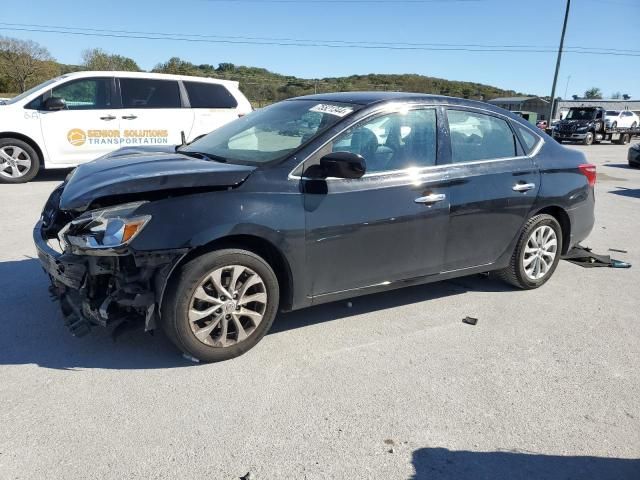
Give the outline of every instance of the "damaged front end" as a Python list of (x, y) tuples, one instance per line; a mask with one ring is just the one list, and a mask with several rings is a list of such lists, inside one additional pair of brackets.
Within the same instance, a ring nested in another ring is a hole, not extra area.
[(149, 216), (137, 215), (136, 211), (145, 201), (79, 213), (60, 209), (59, 205), (64, 183), (53, 192), (46, 205), (41, 218), (34, 229), (33, 235), (41, 264), (51, 279), (51, 292), (59, 300), (66, 324), (74, 335), (81, 336), (88, 333), (92, 325), (107, 326), (124, 322), (137, 322), (144, 325), (145, 330), (151, 330), (156, 327), (162, 295), (171, 271), (185, 254), (187, 250), (140, 252), (132, 249), (127, 245), (144, 227), (150, 220)]

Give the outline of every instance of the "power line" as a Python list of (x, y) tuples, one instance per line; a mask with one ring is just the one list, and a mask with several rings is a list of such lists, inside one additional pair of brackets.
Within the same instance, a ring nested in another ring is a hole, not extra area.
[[(350, 48), (355, 49), (432, 51), (448, 51), (514, 53), (545, 53), (556, 52), (551, 48), (538, 48), (534, 46), (503, 47), (478, 44), (426, 44), (422, 45), (382, 43), (373, 43), (357, 42), (324, 40), (308, 41), (298, 40), (294, 41), (270, 39), (261, 40), (241, 39), (244, 37), (218, 37), (212, 38), (186, 34), (167, 34), (160, 32), (123, 33), (124, 31), (97, 29), (83, 29), (72, 27), (41, 26), (37, 28), (18, 27), (11, 24), (0, 22), (0, 25), (6, 25), (2, 29), (10, 31), (22, 31), (38, 33), (50, 33), (68, 35), (114, 38), (123, 38), (153, 40), (178, 41), (197, 43), (283, 46), (298, 47)], [(568, 53), (600, 55), (627, 56), (635, 57), (640, 56), (640, 51), (616, 51), (612, 49), (593, 48), (589, 50), (580, 46), (581, 50), (567, 50)]]
[[(53, 29), (69, 31), (90, 32), (99, 32), (140, 35), (147, 35), (167, 37), (204, 38), (242, 40), (258, 40), (280, 42), (323, 43), (342, 45), (370, 45), (393, 46), (424, 46), (447, 47), (464, 47), (522, 49), (552, 49), (551, 51), (556, 51), (554, 46), (546, 45), (504, 44), (462, 44), (440, 43), (402, 42), (391, 42), (344, 40), (304, 39), (285, 37), (272, 37), (238, 36), (182, 33), (178, 32), (156, 32), (129, 30), (102, 29), (81, 27), (69, 27), (58, 25), (33, 24), (0, 22), (0, 25), (35, 28)], [(640, 50), (621, 49), (598, 47), (590, 47), (576, 46), (567, 48), (583, 50), (620, 52), (629, 53), (640, 53)]]

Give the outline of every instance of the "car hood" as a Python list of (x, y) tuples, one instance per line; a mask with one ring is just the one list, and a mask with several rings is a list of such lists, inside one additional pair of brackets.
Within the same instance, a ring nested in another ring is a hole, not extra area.
[(222, 163), (190, 157), (175, 151), (175, 147), (169, 146), (160, 148), (124, 148), (86, 164), (79, 166), (68, 179), (60, 199), (60, 208), (64, 210), (84, 211), (97, 199), (106, 197), (134, 195), (147, 192), (197, 188), (235, 186), (243, 182), (256, 167)]
[(593, 122), (595, 120), (563, 120), (559, 122), (559, 124), (566, 125), (586, 126), (587, 125)]

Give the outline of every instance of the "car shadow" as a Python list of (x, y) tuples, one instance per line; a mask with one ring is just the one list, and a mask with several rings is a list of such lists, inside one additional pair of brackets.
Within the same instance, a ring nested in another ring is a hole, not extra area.
[(413, 452), (412, 458), (415, 474), (410, 480), (477, 480), (481, 479), (502, 480), (532, 480), (536, 479), (557, 480), (579, 479), (584, 480), (635, 480), (640, 478), (640, 460), (586, 456), (570, 456), (548, 455), (508, 451), (477, 452), (465, 451), (454, 451), (443, 448), (422, 448)]
[(611, 193), (617, 195), (634, 198), (640, 198), (640, 189), (633, 189), (622, 187), (615, 187), (619, 190), (613, 190), (607, 193)]
[(31, 182), (41, 182), (58, 181), (62, 182), (73, 169), (74, 168), (67, 168), (63, 169), (58, 169), (44, 170), (39, 172), (34, 179), (31, 180)]
[(477, 275), (410, 287), (357, 297), (352, 300), (344, 300), (315, 306), (292, 312), (280, 314), (274, 323), (269, 334), (272, 334), (335, 320), (339, 320), (368, 313), (460, 294), (470, 291), (491, 292), (514, 291), (512, 287), (500, 281), (484, 276)]
[[(85, 337), (75, 338), (67, 331), (57, 302), (51, 298), (48, 289), (49, 283), (37, 259), (27, 257), (23, 260), (0, 262), (0, 290), (2, 294), (0, 306), (0, 365), (12, 365), (33, 364), (52, 369), (78, 369), (91, 368), (114, 369), (152, 369), (186, 367), (194, 364), (184, 358), (161, 332), (151, 335), (139, 329), (127, 331), (114, 341), (112, 337), (113, 329), (95, 328)], [(436, 283), (426, 286), (418, 286), (369, 295), (353, 301), (353, 308), (346, 308), (346, 301), (330, 303), (279, 315), (269, 333), (272, 334), (331, 321), (344, 319), (361, 314), (463, 293), (469, 291), (508, 291), (512, 288), (496, 280), (474, 276)]]
[(608, 167), (618, 168), (625, 169), (631, 169), (631, 167), (627, 164), (629, 163), (604, 163), (603, 166)]
[(140, 330), (128, 331), (115, 341), (111, 338), (111, 329), (95, 328), (86, 337), (78, 338), (72, 336), (64, 325), (57, 301), (51, 299), (48, 289), (49, 282), (37, 259), (28, 258), (23, 260), (0, 262), (0, 269), (0, 356), (0, 365), (11, 365), (34, 364), (47, 368), (68, 370), (90, 368), (117, 369), (149, 369), (183, 367), (194, 364), (183, 358), (163, 335), (157, 334), (152, 336)]

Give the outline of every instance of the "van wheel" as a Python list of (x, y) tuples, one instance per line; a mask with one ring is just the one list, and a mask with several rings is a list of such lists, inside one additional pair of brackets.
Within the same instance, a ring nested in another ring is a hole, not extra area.
[(271, 266), (259, 256), (249, 251), (236, 249), (223, 249), (204, 254), (191, 260), (181, 267), (167, 288), (161, 314), (161, 324), (166, 334), (180, 350), (203, 362), (217, 362), (237, 357), (255, 346), (269, 330), (277, 313), (279, 300), (279, 288), (277, 278)]
[(509, 266), (496, 272), (497, 276), (506, 282), (523, 289), (532, 289), (540, 287), (552, 276), (560, 259), (562, 240), (562, 231), (558, 222), (552, 215), (541, 214), (533, 217), (525, 224), (511, 259)]
[(592, 144), (594, 140), (594, 136), (592, 132), (588, 132), (583, 141), (583, 144), (586, 145), (590, 145)]
[(36, 176), (40, 167), (40, 158), (36, 151), (28, 144), (22, 140), (11, 138), (2, 138), (0, 141), (0, 183), (26, 183)]

